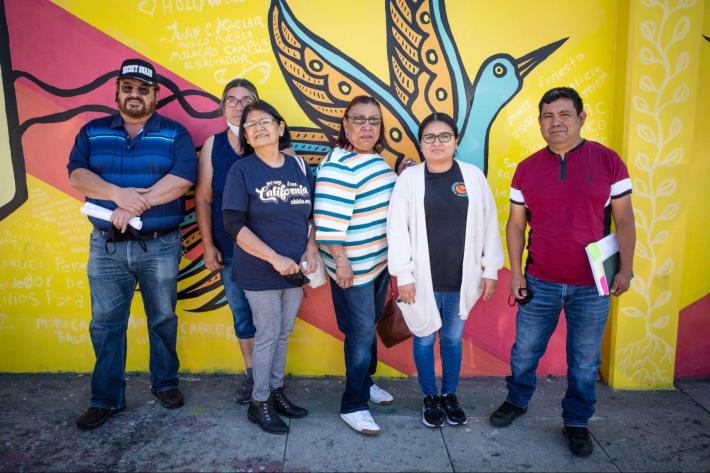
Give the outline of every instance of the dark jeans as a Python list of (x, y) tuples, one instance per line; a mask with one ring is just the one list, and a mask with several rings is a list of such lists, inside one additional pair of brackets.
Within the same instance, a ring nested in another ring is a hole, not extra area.
[(388, 289), (389, 276), (386, 267), (377, 278), (367, 285), (345, 289), (340, 288), (331, 277), (330, 284), (332, 297), (339, 329), (345, 336), (344, 347), (346, 374), (346, 385), (341, 401), (341, 413), (350, 413), (364, 410), (368, 410), (369, 392), (370, 387), (373, 383), (371, 377), (375, 373), (377, 364), (377, 341), (375, 331), (376, 322), (381, 318)]
[(511, 376), (507, 377), (508, 394), (507, 400), (516, 406), (526, 407), (536, 388), (536, 371), (539, 360), (545, 352), (550, 338), (556, 327), (562, 309), (564, 309), (567, 323), (567, 340), (568, 388), (562, 402), (564, 426), (585, 427), (590, 417), (594, 414), (596, 401), (595, 386), (597, 371), (601, 361), (600, 348), (610, 304), (609, 296), (599, 296), (595, 286), (582, 286), (542, 281), (526, 274), (527, 286), (533, 294), (531, 301), (518, 309), (516, 325), (516, 337), (511, 354)]
[(177, 387), (179, 362), (176, 351), (177, 319), (175, 312), (177, 297), (177, 278), (181, 252), (180, 235), (178, 230), (154, 239), (144, 241), (146, 250), (136, 241), (115, 242), (115, 252), (107, 253), (105, 246), (107, 237), (95, 229), (91, 235), (88, 275), (91, 295), (92, 315), (89, 330), (96, 358), (92, 379), (91, 405), (95, 407), (120, 409), (125, 406), (125, 365), (127, 349), (126, 333), (130, 312), (131, 302), (138, 282), (147, 319), (150, 345), (150, 357), (151, 387), (156, 393)]

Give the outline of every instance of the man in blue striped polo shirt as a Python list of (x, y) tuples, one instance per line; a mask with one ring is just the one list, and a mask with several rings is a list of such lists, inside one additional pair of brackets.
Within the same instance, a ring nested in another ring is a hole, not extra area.
[[(126, 332), (134, 290), (139, 283), (148, 324), (150, 347), (151, 389), (166, 409), (183, 406), (183, 397), (178, 388), (178, 359), (176, 351), (177, 317), (175, 313), (178, 269), (181, 256), (181, 240), (178, 228), (183, 219), (185, 193), (196, 180), (196, 155), (190, 135), (182, 125), (155, 113), (159, 90), (155, 70), (151, 64), (139, 59), (127, 59), (121, 66), (116, 84), (116, 97), (119, 113), (90, 121), (79, 132), (69, 158), (68, 168), (70, 183), (85, 196), (87, 201), (112, 210), (111, 221), (88, 217), (94, 226), (91, 236), (88, 275), (91, 294), (92, 316), (89, 329), (96, 359), (92, 380), (91, 406), (77, 419), (77, 427), (87, 429), (98, 427), (112, 415), (125, 408), (125, 382)], [(136, 216), (143, 224), (139, 230), (128, 224)]]

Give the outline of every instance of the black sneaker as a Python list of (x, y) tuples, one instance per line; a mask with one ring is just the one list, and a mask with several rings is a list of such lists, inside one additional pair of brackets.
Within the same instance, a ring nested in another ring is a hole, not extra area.
[(234, 401), (240, 404), (245, 405), (250, 403), (254, 383), (253, 376), (245, 374), (244, 378), (237, 388), (235, 394)]
[(252, 422), (258, 424), (265, 432), (276, 434), (285, 434), (289, 432), (289, 427), (278, 415), (270, 401), (250, 401), (247, 413), (248, 419)]
[(445, 394), (441, 396), (441, 402), (448, 424), (453, 425), (463, 425), (467, 424), (467, 419), (465, 413), (458, 403), (457, 398), (455, 394)]
[(444, 426), (445, 413), (441, 406), (439, 396), (435, 395), (428, 395), (424, 397), (422, 410), (423, 412), (422, 421), (425, 426), (433, 428), (440, 428)]
[(125, 407), (118, 409), (94, 407), (92, 406), (83, 412), (77, 419), (76, 424), (78, 428), (86, 430), (98, 427), (104, 423), (108, 418), (124, 409)]
[(308, 410), (292, 403), (286, 396), (282, 387), (272, 391), (271, 390), (270, 399), (276, 411), (283, 416), (290, 418), (302, 418), (308, 416)]
[(587, 428), (585, 427), (571, 427), (565, 426), (563, 432), (567, 435), (569, 447), (573, 454), (580, 457), (587, 457), (591, 455), (593, 451), (593, 444)]
[(527, 407), (521, 408), (507, 401), (500, 405), (490, 416), (489, 419), (490, 424), (495, 427), (507, 427), (518, 417), (524, 415), (527, 411)]

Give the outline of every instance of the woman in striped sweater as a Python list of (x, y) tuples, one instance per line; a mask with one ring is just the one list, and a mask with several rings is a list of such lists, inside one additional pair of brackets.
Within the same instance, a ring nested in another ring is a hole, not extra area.
[(384, 146), (384, 130), (380, 105), (373, 97), (359, 96), (351, 101), (345, 110), (337, 146), (324, 159), (317, 174), (314, 207), (314, 219), (316, 226), (316, 239), (331, 279), (330, 284), (338, 326), (345, 337), (344, 345), (346, 372), (346, 386), (341, 401), (341, 418), (353, 429), (364, 434), (375, 435), (381, 431), (370, 414), (367, 401), (386, 405), (394, 401), (391, 395), (373, 383), (371, 376), (375, 373), (377, 363), (376, 322), (382, 314), (388, 287), (386, 221), (389, 199), (396, 177), (389, 166), (378, 153)]

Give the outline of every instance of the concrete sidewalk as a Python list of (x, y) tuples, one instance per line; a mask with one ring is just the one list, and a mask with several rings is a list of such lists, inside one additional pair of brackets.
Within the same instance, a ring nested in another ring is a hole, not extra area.
[(161, 407), (150, 393), (148, 374), (131, 374), (128, 381), (127, 408), (95, 431), (79, 431), (74, 424), (77, 415), (88, 405), (90, 376), (69, 374), (18, 375), (2, 374), (0, 378), (0, 471), (323, 471), (527, 471), (710, 471), (710, 381), (679, 381), (675, 390), (643, 392), (613, 391), (601, 383), (598, 387), (597, 415), (589, 423), (596, 449), (591, 457), (581, 460), (570, 453), (561, 430), (560, 405), (566, 382), (564, 378), (541, 379), (527, 414), (505, 429), (495, 429), (488, 424), (488, 415), (505, 397), (504, 379), (482, 378), (461, 380), (458, 396), (470, 419), (467, 426), (430, 429), (421, 424), (421, 396), (416, 380), (381, 379), (377, 382), (396, 397), (395, 403), (387, 407), (372, 406), (373, 415), (383, 429), (381, 436), (369, 438), (354, 432), (339, 419), (338, 410), (343, 381), (339, 378), (289, 378), (285, 387), (290, 398), (311, 410), (308, 418), (290, 421), (291, 433), (281, 436), (266, 434), (246, 419), (246, 408), (232, 402), (236, 376), (218, 375), (188, 375), (180, 380), (187, 405), (171, 412)]

